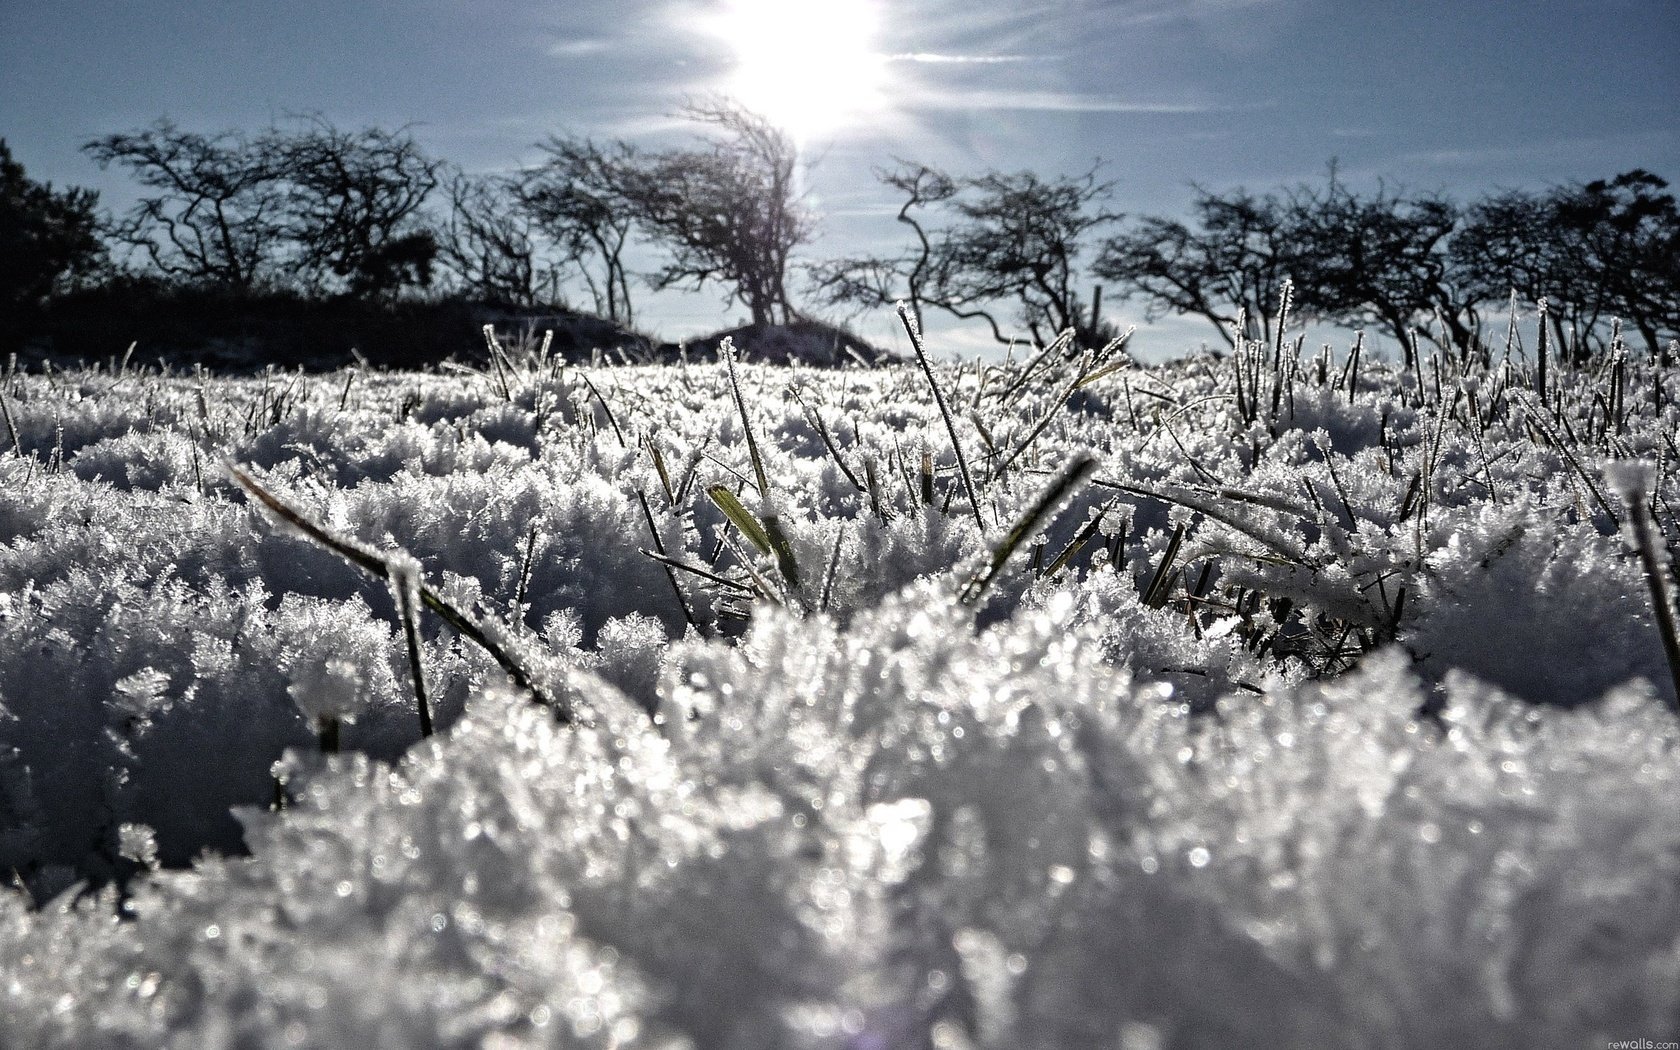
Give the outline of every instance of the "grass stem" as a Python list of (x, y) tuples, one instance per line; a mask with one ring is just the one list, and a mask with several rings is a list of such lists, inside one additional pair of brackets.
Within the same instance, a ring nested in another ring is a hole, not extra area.
[(909, 337), (919, 364), (928, 382), (950, 438), (960, 475), (981, 536), (986, 534), (986, 526), (970, 470), (946, 400), (926, 353), (921, 332), (907, 305), (902, 301), (897, 304), (898, 315)]

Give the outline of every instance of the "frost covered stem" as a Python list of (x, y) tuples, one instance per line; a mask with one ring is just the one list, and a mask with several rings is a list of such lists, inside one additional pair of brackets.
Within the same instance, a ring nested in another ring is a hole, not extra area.
[(1058, 473), (995, 549), (987, 566), (967, 583), (959, 597), (966, 604), (974, 604), (982, 597), (1014, 552), (1034, 537), (1044, 526), (1052, 514), (1073, 491), (1090, 479), (1099, 464), (1090, 452), (1081, 452), (1071, 459)]
[(739, 384), (736, 368), (736, 352), (731, 337), (725, 337), (720, 346), (720, 352), (725, 363), (734, 403), (740, 416), (761, 502), (768, 501), (770, 497), (767, 475)]
[(415, 697), (421, 738), (427, 738), (433, 734), (433, 724), (421, 658), (421, 646), (418, 627), (419, 609), (419, 593), (418, 566), (410, 559), (392, 559), (388, 572), (387, 580), (395, 600), (408, 654), (410, 674)]
[[(555, 698), (537, 684), (523, 666), (466, 613), (458, 609), (420, 579), (415, 586), (421, 603), (438, 615), (455, 631), (477, 644), (489, 654), (517, 686), (529, 693), (536, 702), (551, 709), (558, 721), (569, 725), (577, 719), (571, 705)], [(367, 573), (383, 580), (388, 578), (391, 570), (389, 559), (357, 542), (333, 534), (278, 498), (242, 469), (229, 463), (228, 469), (237, 482), (275, 516)]]
[(1673, 604), (1667, 582), (1667, 576), (1659, 554), (1659, 541), (1647, 507), (1643, 482), (1642, 477), (1622, 486), (1624, 499), (1628, 508), (1630, 538), (1642, 565), (1654, 614), (1664, 647), (1674, 692), (1669, 705), (1680, 715), (1680, 631), (1677, 627)]
[(897, 313), (906, 330), (919, 363), (929, 384), (951, 441), (958, 468), (981, 535), (985, 535), (986, 527), (979, 502), (958, 434), (944, 396), (926, 354), (920, 330), (906, 303), (900, 301), (897, 305)]
[[(704, 638), (705, 632), (689, 607), (688, 601), (675, 575), (671, 565), (662, 562), (662, 566), (687, 624), (692, 627)], [(636, 492), (656, 552), (661, 559), (668, 556), (645, 494), (638, 488)]]
[(24, 457), (17, 430), (7, 401), (3, 393), (0, 393), (0, 414), (3, 414), (14, 453), (20, 458)]

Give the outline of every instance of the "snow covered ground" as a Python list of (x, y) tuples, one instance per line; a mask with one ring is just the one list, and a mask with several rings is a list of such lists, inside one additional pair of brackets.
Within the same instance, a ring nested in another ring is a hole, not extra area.
[[(1680, 721), (1648, 582), (1632, 549), (1630, 500), (1643, 500), (1667, 548), (1675, 545), (1680, 374), (1625, 355), (1539, 379), (1523, 358), (1393, 365), (1262, 347), (1154, 368), (1058, 357), (936, 369), (950, 424), (917, 367), (829, 372), (741, 365), (737, 393), (724, 365), (589, 369), (506, 359), (482, 373), (279, 375), (240, 380), (106, 370), (6, 375), (0, 450), (0, 862), (19, 888), (0, 895), (0, 1045), (26, 1047), (817, 1047), (1586, 1046), (1680, 1032)], [(373, 566), (396, 565), (394, 587), (264, 510), (227, 465)], [(413, 624), (433, 735), (424, 739), (404, 624)], [(450, 627), (436, 609), (452, 609), (490, 648)], [(397, 598), (431, 603), (405, 622)]]

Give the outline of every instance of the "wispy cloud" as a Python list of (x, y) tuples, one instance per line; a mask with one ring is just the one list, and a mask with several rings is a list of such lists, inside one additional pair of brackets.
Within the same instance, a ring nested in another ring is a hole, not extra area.
[(1007, 54), (1001, 55), (980, 55), (952, 54), (929, 52), (911, 52), (886, 56), (889, 61), (941, 65), (945, 64), (976, 65), (1009, 64), (1030, 62), (1037, 60), (1034, 56)]
[(573, 58), (590, 57), (604, 53), (612, 49), (613, 45), (611, 41), (596, 36), (554, 42), (548, 49), (549, 55), (559, 58)]
[(1041, 90), (982, 89), (951, 90), (922, 90), (904, 103), (906, 108), (918, 110), (968, 110), (1164, 114), (1197, 114), (1226, 111), (1229, 107), (1194, 101), (1144, 101), (1110, 95)]
[(1540, 141), (1524, 142), (1495, 146), (1444, 147), (1430, 150), (1417, 150), (1399, 153), (1394, 159), (1403, 163), (1448, 167), (1470, 167), (1527, 161), (1537, 157), (1574, 158), (1601, 154), (1605, 151), (1606, 139), (1599, 137), (1562, 137)]
[(1131, 4), (1118, 11), (1109, 25), (1135, 27), (1185, 21), (1211, 23), (1223, 18), (1268, 7), (1279, 8), (1286, 7), (1291, 0), (1145, 0), (1145, 2)]
[(1400, 174), (1417, 182), (1435, 178), (1449, 178), (1458, 185), (1478, 180), (1493, 185), (1535, 184), (1587, 177), (1599, 177), (1614, 171), (1649, 163), (1648, 157), (1674, 156), (1680, 134), (1665, 128), (1601, 135), (1555, 135), (1498, 144), (1441, 144), (1432, 148), (1399, 149), (1392, 153), (1378, 153), (1341, 169), (1349, 176), (1372, 178)]

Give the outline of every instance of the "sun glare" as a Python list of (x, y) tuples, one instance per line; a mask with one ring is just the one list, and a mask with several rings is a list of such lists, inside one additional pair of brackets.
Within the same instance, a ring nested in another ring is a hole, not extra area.
[(765, 116), (800, 141), (830, 133), (881, 109), (886, 63), (876, 44), (880, 19), (879, 0), (725, 0), (725, 11), (718, 28), (735, 52), (737, 63), (728, 90), (746, 106)]

